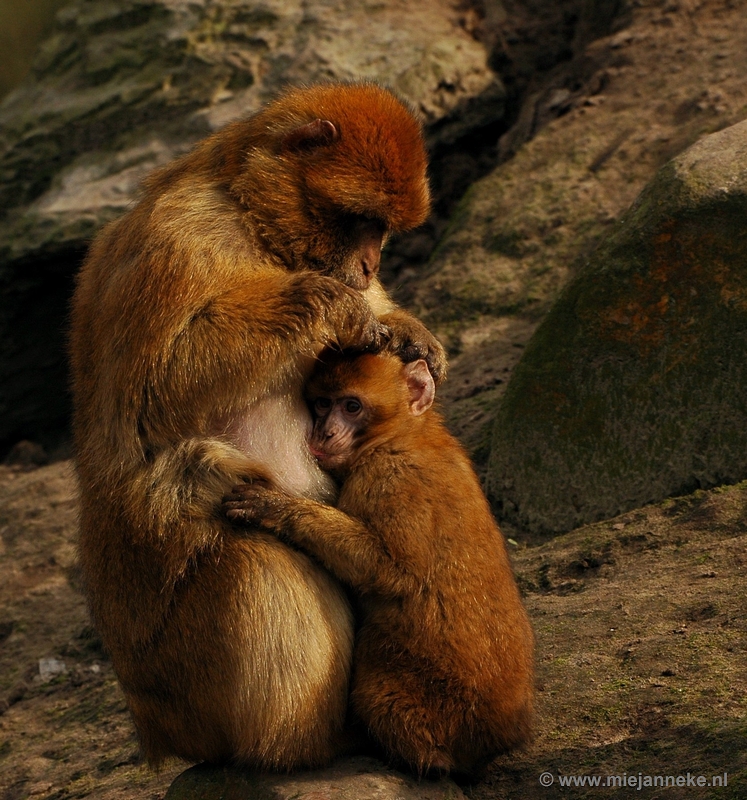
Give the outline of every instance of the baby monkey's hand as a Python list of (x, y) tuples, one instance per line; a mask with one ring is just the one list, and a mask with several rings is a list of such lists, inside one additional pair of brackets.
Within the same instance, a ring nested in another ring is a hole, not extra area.
[(280, 524), (284, 512), (291, 501), (290, 497), (284, 493), (272, 488), (270, 484), (264, 481), (254, 481), (250, 483), (243, 483), (233, 487), (232, 491), (223, 498), (222, 509), (228, 519), (234, 522), (263, 528), (272, 531)]

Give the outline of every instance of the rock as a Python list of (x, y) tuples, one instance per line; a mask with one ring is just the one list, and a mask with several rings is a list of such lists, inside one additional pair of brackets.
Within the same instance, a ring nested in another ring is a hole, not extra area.
[(4, 460), (4, 464), (8, 466), (16, 466), (26, 469), (33, 469), (37, 467), (45, 465), (49, 462), (49, 457), (46, 451), (40, 444), (26, 440), (21, 440), (13, 446)]
[[(426, 268), (401, 277), (396, 298), (421, 316), (449, 347), (451, 376), (439, 390), (450, 427), (467, 444), (482, 476), (487, 466), (494, 412), (520, 351), (573, 275), (661, 167), (703, 136), (743, 120), (747, 106), (747, 83), (733, 65), (745, 52), (745, 16), (740, 8), (716, 13), (714, 5), (702, 4), (692, 18), (685, 4), (611, 3), (601, 0), (585, 3), (580, 16), (564, 13), (573, 9), (564, 3), (518, 4), (498, 27), (495, 59), (512, 94), (518, 85), (527, 87), (515, 125), (501, 137), (499, 149), (504, 155), (516, 149), (512, 159), (490, 167), (461, 200), (440, 245)], [(550, 14), (580, 21), (572, 33), (574, 60), (558, 64), (538, 79), (549, 47), (560, 54), (569, 30), (542, 23)], [(503, 382), (464, 398), (462, 391), (462, 375), (474, 386), (485, 365), (494, 366)], [(612, 20), (603, 11), (615, 5), (621, 13)], [(613, 35), (594, 39), (609, 24)]]
[(558, 300), (537, 331), (512, 376), (496, 418), (489, 467), (489, 492), (500, 516), (536, 531), (562, 531), (697, 488), (736, 482), (747, 476), (747, 245), (747, 121), (706, 137), (662, 168)]
[(67, 668), (64, 662), (52, 657), (39, 659), (38, 666), (39, 679), (42, 683), (46, 683), (58, 676), (67, 672)]
[(487, 63), (487, 49), (460, 26), (449, 0), (386, 0), (382, 2), (276, 0), (224, 2), (176, 0), (78, 0), (59, 12), (56, 30), (41, 46), (30, 77), (0, 104), (0, 366), (0, 445), (23, 437), (43, 440), (67, 422), (68, 404), (63, 335), (74, 274), (90, 239), (102, 224), (121, 214), (133, 202), (139, 182), (149, 171), (189, 149), (194, 142), (232, 120), (253, 112), (286, 84), (328, 80), (375, 79), (391, 86), (418, 108), (428, 126), (431, 144), (451, 141), (471, 126), (502, 117), (504, 89)]
[(359, 757), (341, 761), (331, 768), (286, 775), (257, 774), (229, 767), (222, 768), (199, 765), (184, 772), (173, 782), (164, 800), (464, 800), (464, 793), (449, 779), (419, 781), (383, 766), (380, 762), (370, 758)]

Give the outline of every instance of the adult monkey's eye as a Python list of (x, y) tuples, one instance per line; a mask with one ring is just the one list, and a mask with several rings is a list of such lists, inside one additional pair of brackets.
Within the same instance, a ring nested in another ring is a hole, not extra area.
[(345, 401), (345, 409), (346, 413), (353, 415), (359, 413), (362, 408), (362, 405), (359, 401), (352, 399)]
[(332, 405), (331, 399), (323, 397), (315, 398), (314, 404), (314, 410), (321, 413), (329, 411)]

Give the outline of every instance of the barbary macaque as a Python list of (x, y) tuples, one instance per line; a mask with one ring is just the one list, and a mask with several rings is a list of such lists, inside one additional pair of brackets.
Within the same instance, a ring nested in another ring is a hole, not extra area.
[(257, 483), (238, 485), (223, 503), (228, 517), (272, 532), (312, 556), (360, 597), (361, 617), (355, 650), (351, 705), (354, 713), (393, 761), (406, 764), (419, 774), (430, 771), (479, 776), (494, 755), (525, 742), (530, 734), (533, 702), (533, 634), (512, 573), (506, 548), (466, 453), (431, 407), (436, 389), (425, 360), (404, 364), (391, 354), (361, 355), (352, 359), (329, 353), (312, 376), (306, 392), (316, 420), (309, 446), (321, 465), (342, 483), (336, 509), (310, 499), (292, 498), (280, 490)]
[(146, 759), (155, 766), (168, 756), (281, 770), (326, 763), (341, 751), (353, 642), (353, 622), (349, 601), (336, 580), (306, 555), (268, 534), (232, 524), (220, 512), (221, 498), (236, 482), (263, 476), (291, 495), (320, 501), (334, 498), (334, 485), (308, 452), (307, 435), (312, 423), (301, 388), (323, 346), (376, 351), (383, 345), (409, 359), (424, 356), (437, 379), (446, 368), (443, 348), (421, 323), (391, 303), (376, 277), (382, 244), (388, 234), (420, 225), (430, 209), (422, 128), (406, 105), (385, 89), (366, 83), (292, 89), (251, 118), (230, 125), (145, 181), (140, 202), (96, 238), (79, 275), (73, 305), (70, 344), (73, 377), (75, 442), (81, 499), (80, 558), (90, 609), (124, 691)]

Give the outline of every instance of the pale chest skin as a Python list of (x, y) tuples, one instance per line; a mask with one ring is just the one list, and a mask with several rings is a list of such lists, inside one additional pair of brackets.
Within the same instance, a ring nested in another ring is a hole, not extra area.
[[(336, 497), (336, 485), (329, 475), (320, 469), (308, 446), (308, 441), (312, 427), (312, 419), (303, 395), (303, 387), (314, 366), (315, 357), (299, 354), (296, 366), (297, 379), (253, 402), (239, 416), (220, 425), (222, 434), (235, 446), (269, 472), (278, 487), (292, 496), (301, 497), (332, 503)], [(394, 306), (377, 279), (362, 293), (378, 317), (393, 310)], [(316, 354), (323, 348), (320, 343)]]

